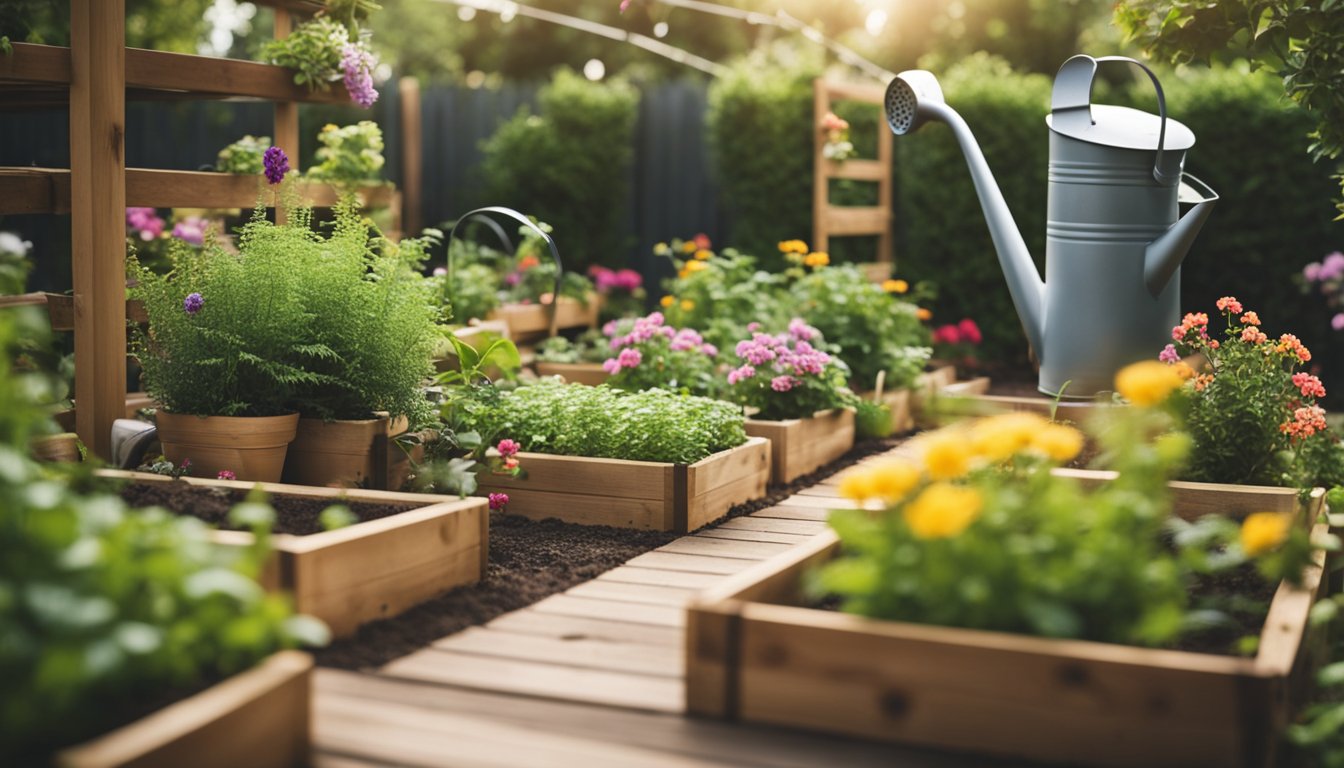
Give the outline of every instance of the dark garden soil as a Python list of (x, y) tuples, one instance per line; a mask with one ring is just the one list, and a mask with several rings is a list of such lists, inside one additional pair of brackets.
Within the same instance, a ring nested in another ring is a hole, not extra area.
[[(491, 512), (488, 569), (479, 584), (460, 587), (395, 617), (363, 626), (354, 635), (314, 653), (321, 666), (354, 669), (375, 667), (424, 647), (442, 637), (524, 607), (596, 577), (638, 555), (675, 540), (680, 534), (573, 524), (553, 519), (534, 521), (517, 516)], [(899, 439), (862, 442), (841, 459), (784, 487), (772, 489), (767, 498), (734, 507), (724, 519), (741, 516), (778, 504), (781, 500), (870, 455), (887, 450), (900, 443)]]
[[(243, 530), (229, 523), (228, 514), (232, 506), (246, 499), (249, 491), (194, 486), (183, 483), (156, 483), (131, 484), (122, 489), (121, 496), (130, 507), (139, 508), (161, 506), (177, 514), (191, 515), (222, 529)], [(362, 502), (350, 502), (282, 496), (273, 496), (268, 501), (277, 512), (273, 532), (297, 535), (310, 535), (324, 530), (319, 521), (320, 514), (329, 507), (339, 504), (348, 508), (360, 522), (375, 520), (422, 506), (414, 504), (378, 504)]]

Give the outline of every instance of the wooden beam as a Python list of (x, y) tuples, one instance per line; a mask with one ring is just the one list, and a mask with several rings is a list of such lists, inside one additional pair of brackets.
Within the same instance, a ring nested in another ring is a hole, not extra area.
[(72, 272), (75, 297), (76, 430), (84, 444), (104, 460), (111, 460), (111, 422), (124, 416), (126, 388), (125, 311), (125, 221), (126, 193), (124, 148), (126, 68), (125, 29), (125, 0), (71, 0), (70, 97), (70, 190), (72, 221)]
[[(273, 146), (280, 147), (290, 159), (290, 166), (296, 171), (301, 171), (300, 162), (300, 138), (298, 104), (293, 101), (281, 101), (274, 104), (274, 125)], [(293, 20), (289, 11), (284, 8), (277, 7), (274, 13), (274, 38), (278, 40), (287, 37), (292, 30)], [(283, 210), (276, 210), (276, 223), (283, 223), (285, 218)]]
[(889, 225), (892, 213), (889, 209), (876, 206), (828, 206), (821, 216), (830, 235), (880, 235)]
[(825, 214), (829, 204), (829, 179), (827, 173), (828, 164), (834, 164), (822, 156), (826, 139), (820, 128), (821, 119), (831, 110), (830, 99), (826, 81), (818, 77), (813, 83), (814, 97), (814, 119), (812, 127), (814, 142), (814, 180), (812, 249), (824, 252), (829, 250), (829, 228), (826, 222)]
[(71, 81), (71, 50), (65, 47), (12, 42), (13, 55), (0, 56), (0, 81), (5, 81), (7, 90), (12, 83), (39, 83), (68, 85)]
[(402, 161), (402, 223), (404, 231), (416, 234), (421, 231), (422, 179), (422, 112), (421, 93), (418, 80), (412, 77), (402, 77), (398, 83), (400, 106)]

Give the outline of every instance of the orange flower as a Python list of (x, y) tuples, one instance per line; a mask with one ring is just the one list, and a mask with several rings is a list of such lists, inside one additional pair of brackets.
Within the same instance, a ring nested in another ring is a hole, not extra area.
[(931, 319), (933, 315), (929, 309), (921, 307), (916, 310), (916, 317), (922, 321), (927, 321)]
[(887, 279), (881, 285), (883, 291), (890, 293), (905, 294), (909, 288), (907, 281), (899, 279)]

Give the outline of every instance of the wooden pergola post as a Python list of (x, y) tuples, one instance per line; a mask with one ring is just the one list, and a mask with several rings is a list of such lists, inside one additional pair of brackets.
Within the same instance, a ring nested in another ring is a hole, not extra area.
[(100, 458), (111, 460), (111, 422), (126, 415), (125, 215), (125, 0), (71, 0), (71, 30), (70, 127), (72, 251), (76, 369), (76, 430), (81, 440)]
[[(291, 101), (279, 101), (274, 104), (274, 127), (273, 146), (281, 147), (289, 158), (291, 170), (300, 171), (300, 133), (298, 104)], [(274, 38), (278, 40), (288, 36), (293, 29), (293, 19), (288, 9), (277, 6), (274, 10)], [(285, 216), (283, 209), (277, 204), (275, 211), (276, 223), (283, 223)]]
[(421, 93), (418, 80), (413, 77), (403, 77), (398, 80), (402, 150), (402, 228), (413, 235), (421, 231), (422, 179), (422, 122)]

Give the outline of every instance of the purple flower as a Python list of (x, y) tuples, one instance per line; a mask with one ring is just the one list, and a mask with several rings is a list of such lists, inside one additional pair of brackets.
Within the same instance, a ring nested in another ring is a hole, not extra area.
[(509, 502), (509, 496), (504, 493), (490, 493), (488, 496), (488, 505), (491, 510), (503, 510)]
[(1337, 279), (1344, 275), (1344, 253), (1339, 252), (1335, 252), (1326, 256), (1322, 263), (1318, 275), (1318, 279), (1322, 281)]
[(184, 219), (177, 223), (172, 231), (172, 236), (194, 245), (203, 245), (204, 235), (208, 222), (204, 218), (192, 216)]
[(785, 375), (774, 377), (771, 381), (771, 388), (777, 392), (786, 392), (792, 389), (797, 382), (792, 377)]
[(344, 83), (351, 100), (362, 107), (367, 108), (376, 102), (379, 95), (373, 84), (372, 70), (376, 65), (376, 58), (360, 44), (351, 43), (344, 46), (342, 53), (341, 67), (344, 73)]
[(1332, 318), (1331, 323), (1332, 328), (1336, 330), (1344, 330), (1344, 313), (1338, 313)]
[(1180, 357), (1173, 344), (1168, 343), (1164, 348), (1159, 355), (1159, 361), (1167, 363), (1174, 363), (1178, 361)]
[(202, 295), (196, 291), (187, 295), (183, 301), (183, 309), (188, 315), (193, 316), (200, 312), (203, 307), (204, 301)]
[(270, 185), (279, 184), (290, 169), (288, 158), (284, 150), (277, 146), (272, 146), (265, 151), (263, 158), (265, 175)]

